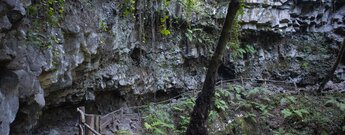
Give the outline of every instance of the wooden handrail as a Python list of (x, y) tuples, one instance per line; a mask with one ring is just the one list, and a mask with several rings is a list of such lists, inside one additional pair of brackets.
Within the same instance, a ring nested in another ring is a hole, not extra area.
[[(79, 125), (80, 131), (79, 129), (80, 134), (78, 135), (85, 135), (85, 131), (90, 131), (94, 134), (99, 135), (101, 135), (103, 127), (104, 128), (105, 127), (113, 121), (114, 120), (109, 120), (105, 121), (105, 119), (109, 119), (107, 117), (111, 115), (117, 115), (117, 113), (121, 113), (121, 115), (126, 115), (124, 109), (138, 109), (147, 107), (150, 105), (141, 105), (139, 106), (132, 106), (124, 108), (122, 107), (119, 109), (112, 112), (108, 113), (104, 115), (90, 114), (85, 113), (82, 107), (80, 109), (78, 106), (77, 110), (80, 114), (80, 121)], [(265, 81), (275, 83), (287, 83), (292, 84), (291, 82), (287, 81), (282, 81), (265, 79), (247, 78), (240, 78), (236, 79), (233, 79), (223, 80), (216, 83), (217, 88), (218, 87), (222, 85), (223, 83), (227, 83), (231, 82), (238, 81), (242, 82), (242, 86), (244, 80), (259, 81)], [(97, 129), (92, 128), (92, 126), (88, 125), (91, 123), (87, 123), (87, 117), (98, 117), (99, 119)], [(186, 92), (182, 93), (169, 99), (158, 102), (152, 104), (160, 104), (164, 103), (169, 102), (173, 99), (178, 98), (176, 97), (187, 98), (182, 95), (187, 95), (191, 93), (189, 92)], [(114, 118), (117, 119), (117, 118), (118, 117)]]
[[(83, 110), (78, 107), (77, 110), (80, 114), (80, 122), (79, 126), (80, 130), (79, 132), (81, 132), (78, 134), (83, 135), (84, 135), (84, 131), (82, 127), (83, 124), (86, 128), (87, 128), (93, 133), (97, 135), (101, 135), (100, 133), (95, 130), (89, 125), (86, 123), (85, 115), (86, 117), (86, 115), (83, 111)], [(95, 116), (97, 115), (93, 115), (89, 114), (89, 116)]]
[(101, 135), (101, 134), (97, 132), (97, 131), (92, 128), (91, 127), (91, 126), (85, 123), (83, 123), (85, 126), (86, 127), (90, 130), (95, 134), (97, 135)]

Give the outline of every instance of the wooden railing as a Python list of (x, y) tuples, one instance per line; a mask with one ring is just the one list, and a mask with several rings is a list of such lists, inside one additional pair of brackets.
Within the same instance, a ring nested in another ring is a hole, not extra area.
[[(104, 135), (109, 134), (109, 129), (112, 134), (117, 130), (118, 130), (116, 126), (120, 124), (120, 120), (124, 118), (137, 118), (137, 121), (141, 121), (141, 117), (139, 113), (126, 113), (126, 110), (133, 110), (137, 109), (137, 112), (140, 112), (140, 109), (148, 107), (150, 105), (143, 105), (139, 106), (135, 106), (122, 108), (119, 109), (102, 116), (103, 115), (89, 114), (85, 113), (85, 108), (83, 107), (78, 107), (77, 110), (80, 114), (79, 118), (79, 122), (78, 126), (79, 130), (79, 135)], [(261, 79), (245, 78), (242, 78), (238, 79), (224, 80), (216, 83), (217, 87), (227, 83), (235, 81), (238, 81), (243, 83), (244, 80), (256, 81), (276, 83), (288, 83), (292, 84), (292, 88), (297, 88), (296, 84), (292, 82)], [(190, 92), (186, 92), (171, 98), (167, 100), (162, 101), (152, 104), (160, 104), (169, 102), (173, 99), (175, 99), (178, 97), (182, 97), (186, 94), (190, 94)], [(192, 94), (195, 96), (197, 95)]]
[(85, 111), (84, 107), (78, 107), (77, 110), (78, 111), (80, 115), (79, 120), (79, 127), (78, 125), (79, 131), (79, 135), (101, 135), (100, 122), (100, 115), (88, 114), (85, 113)]

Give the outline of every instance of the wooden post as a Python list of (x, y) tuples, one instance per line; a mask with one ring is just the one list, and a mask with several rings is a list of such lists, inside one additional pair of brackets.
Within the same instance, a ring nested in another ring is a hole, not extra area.
[(100, 116), (96, 115), (85, 114), (84, 111), (85, 111), (85, 107), (79, 107), (81, 108), (77, 108), (77, 110), (80, 114), (79, 121), (79, 135), (102, 135), (98, 132), (100, 132)]
[(86, 115), (85, 119), (86, 119), (85, 125), (86, 124), (90, 127), (85, 130), (85, 135), (93, 135), (93, 133), (89, 128), (95, 129), (94, 122), (94, 116), (92, 115)]
[(95, 134), (96, 135), (102, 135), (95, 130), (89, 125), (85, 123), (84, 122), (85, 127), (90, 131), (92, 132), (90, 133), (94, 133), (91, 135)]
[(100, 116), (96, 116), (94, 117), (95, 119), (95, 128), (97, 132), (101, 133), (100, 122)]
[(85, 132), (84, 128), (85, 129), (83, 125), (85, 125), (82, 123), (85, 123), (85, 117), (84, 113), (85, 109), (84, 107), (78, 107), (77, 110), (79, 113), (80, 114), (79, 119), (79, 123), (78, 127), (79, 129), (79, 135), (84, 135), (84, 130)]

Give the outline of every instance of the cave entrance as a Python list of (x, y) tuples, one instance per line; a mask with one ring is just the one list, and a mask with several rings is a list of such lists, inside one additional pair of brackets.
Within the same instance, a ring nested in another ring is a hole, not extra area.
[(125, 98), (123, 97), (119, 91), (103, 91), (99, 92), (96, 92), (95, 95), (95, 100), (91, 101), (85, 101), (85, 111), (90, 114), (97, 114), (101, 115), (106, 114), (113, 111), (120, 109), (122, 107), (127, 106)]

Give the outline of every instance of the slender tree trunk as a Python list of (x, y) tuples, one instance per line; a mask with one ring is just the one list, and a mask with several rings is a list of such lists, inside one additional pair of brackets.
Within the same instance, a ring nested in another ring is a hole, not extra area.
[(320, 95), (321, 93), (321, 92), (324, 88), (328, 81), (332, 78), (334, 73), (338, 66), (341, 60), (344, 55), (345, 51), (345, 39), (344, 39), (340, 50), (337, 56), (337, 58), (332, 68), (329, 72), (328, 74), (320, 85), (318, 90), (317, 91)]
[(215, 92), (215, 88), (216, 78), (217, 72), (222, 60), (221, 58), (222, 58), (224, 54), (225, 48), (231, 36), (230, 34), (232, 29), (232, 25), (238, 10), (239, 10), (240, 6), (240, 4), (239, 0), (232, 0), (229, 4), (228, 11), (226, 17), (220, 37), (215, 51), (209, 64), (203, 88), (197, 99), (192, 113), (191, 114), (191, 119), (186, 134), (189, 135), (207, 135), (208, 133), (206, 126), (206, 124), (208, 116), (210, 109), (213, 104), (213, 100)]

